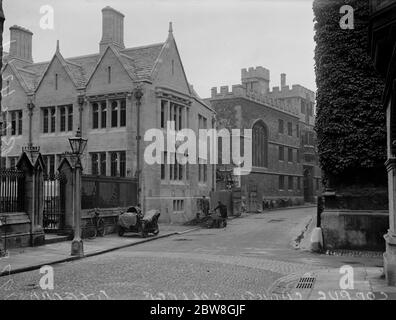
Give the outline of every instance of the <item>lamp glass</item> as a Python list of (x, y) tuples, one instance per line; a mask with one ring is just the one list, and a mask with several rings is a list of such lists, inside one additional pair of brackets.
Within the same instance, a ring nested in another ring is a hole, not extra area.
[(83, 139), (82, 137), (77, 137), (79, 136), (75, 137), (69, 138), (69, 141), (73, 154), (80, 155), (84, 152), (87, 143), (87, 139)]

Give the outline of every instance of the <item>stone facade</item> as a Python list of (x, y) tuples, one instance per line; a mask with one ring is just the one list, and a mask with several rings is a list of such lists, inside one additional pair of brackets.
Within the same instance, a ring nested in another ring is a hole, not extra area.
[[(269, 88), (270, 76), (270, 71), (262, 67), (241, 69), (241, 85), (233, 85), (231, 89), (227, 86), (212, 89), (211, 97), (206, 99), (217, 112), (217, 128), (253, 129), (257, 123), (261, 123), (265, 133), (264, 138), (255, 144), (253, 130), (253, 158), (255, 154), (255, 148), (264, 149), (260, 165), (255, 165), (253, 159), (253, 169), (249, 175), (241, 176), (239, 183), (242, 190), (242, 196), (246, 201), (249, 211), (259, 211), (263, 209), (279, 206), (296, 205), (314, 201), (317, 194), (321, 188), (321, 174), (318, 164), (315, 143), (315, 135), (313, 130), (315, 93), (299, 85), (294, 85), (291, 89), (286, 84), (286, 75), (282, 75), (283, 86), (281, 90), (276, 86), (271, 92)], [(219, 180), (218, 186), (222, 185)], [(220, 171), (222, 166), (218, 165)]]
[[(205, 181), (198, 181), (198, 165), (178, 168), (176, 180), (170, 174), (170, 165), (164, 166), (165, 173), (161, 179), (161, 164), (147, 165), (143, 158), (145, 147), (151, 143), (144, 141), (144, 133), (151, 128), (161, 128), (162, 112), (167, 116), (166, 121), (177, 116), (183, 128), (187, 127), (197, 131), (199, 114), (207, 119), (208, 128), (212, 127), (215, 111), (199, 98), (187, 80), (170, 24), (168, 36), (165, 42), (141, 47), (125, 48), (124, 41), (123, 14), (107, 6), (103, 11), (103, 35), (98, 47), (98, 53), (72, 58), (63, 58), (58, 41), (55, 52), (51, 62), (36, 63), (32, 61), (33, 34), (28, 30), (18, 26), (10, 27), (11, 38), (18, 40), (11, 44), (10, 52), (4, 61), (3, 74), (4, 97), (2, 106), (5, 141), (8, 147), (4, 149), (2, 163), (8, 167), (15, 165), (23, 147), (29, 145), (39, 146), (48, 172), (55, 172), (60, 162), (62, 153), (70, 150), (68, 139), (80, 128), (84, 138), (88, 139), (87, 147), (82, 159), (84, 174), (140, 177), (141, 203), (144, 210), (156, 208), (161, 210), (161, 220), (171, 222), (183, 222), (193, 217), (196, 210), (196, 199), (210, 193), (215, 187), (214, 169), (208, 164)], [(135, 94), (137, 90), (143, 93), (140, 108)]]

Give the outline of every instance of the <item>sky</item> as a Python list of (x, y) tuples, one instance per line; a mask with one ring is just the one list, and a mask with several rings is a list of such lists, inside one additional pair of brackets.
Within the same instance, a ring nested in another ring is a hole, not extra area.
[[(313, 23), (312, 0), (66, 0), (3, 0), (3, 7), (6, 18), (4, 37), (6, 43), (9, 39), (9, 27), (16, 24), (27, 28), (33, 32), (33, 58), (35, 62), (49, 61), (56, 51), (56, 41), (59, 40), (61, 53), (65, 58), (88, 54), (97, 53), (102, 32), (101, 23), (101, 9), (106, 6), (110, 6), (125, 14), (125, 47), (133, 47), (162, 42), (167, 38), (169, 21), (172, 21), (174, 34), (188, 80), (202, 98), (210, 97), (210, 88), (226, 85), (240, 84), (241, 68), (262, 66), (271, 70), (271, 87), (280, 85), (280, 73), (287, 73), (287, 84), (300, 84), (315, 91)], [(40, 7), (50, 5), (54, 10), (54, 29), (44, 29), (40, 28), (40, 20), (44, 14), (40, 13)], [(4, 51), (8, 51), (7, 44)]]

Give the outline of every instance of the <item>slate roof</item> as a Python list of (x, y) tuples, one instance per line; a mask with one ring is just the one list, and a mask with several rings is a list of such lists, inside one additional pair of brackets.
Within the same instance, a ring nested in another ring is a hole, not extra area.
[[(141, 80), (151, 80), (152, 72), (158, 61), (161, 52), (165, 43), (159, 43), (151, 45), (124, 49), (119, 51), (117, 55), (128, 73), (132, 75), (134, 79)], [(58, 51), (55, 55), (57, 55), (66, 71), (71, 77), (77, 88), (85, 87), (101, 58), (101, 54), (94, 54), (69, 58), (64, 59)], [(25, 65), (15, 64), (11, 61), (7, 62), (13, 65), (13, 69), (18, 71), (18, 76), (26, 85), (25, 87), (31, 92), (36, 90), (40, 82), (53, 59), (48, 62), (36, 63)]]

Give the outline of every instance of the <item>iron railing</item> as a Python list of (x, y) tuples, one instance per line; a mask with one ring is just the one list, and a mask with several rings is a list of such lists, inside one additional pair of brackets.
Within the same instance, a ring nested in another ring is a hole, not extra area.
[(129, 178), (113, 177), (100, 176), (82, 175), (82, 186), (81, 203), (82, 209), (105, 208), (112, 208), (132, 206), (137, 204), (137, 180)]
[(45, 175), (44, 180), (44, 190), (43, 194), (44, 198), (43, 224), (46, 231), (57, 231), (61, 230), (64, 226), (65, 218), (65, 197), (64, 193), (66, 180), (64, 174), (56, 174), (52, 175)]
[(16, 169), (12, 169), (0, 168), (0, 212), (5, 213), (20, 212), (24, 212), (24, 180), (25, 176), (23, 171)]

